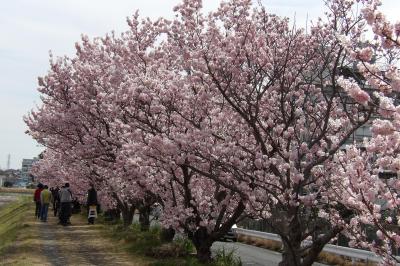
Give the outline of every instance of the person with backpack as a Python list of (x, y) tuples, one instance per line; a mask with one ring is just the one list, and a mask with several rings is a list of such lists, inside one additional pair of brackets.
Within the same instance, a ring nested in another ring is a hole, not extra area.
[(72, 207), (71, 209), (72, 197), (72, 192), (71, 192), (69, 183), (66, 183), (60, 190), (59, 194), (60, 196), (60, 223), (64, 226), (66, 226), (71, 223), (69, 221), (71, 215)]

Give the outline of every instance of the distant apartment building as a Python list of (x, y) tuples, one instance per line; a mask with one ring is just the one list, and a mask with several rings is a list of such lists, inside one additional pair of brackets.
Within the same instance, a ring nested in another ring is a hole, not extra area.
[(22, 163), (20, 180), (20, 184), (21, 186), (25, 186), (33, 182), (32, 177), (30, 174), (30, 169), (31, 171), (32, 166), (35, 162), (39, 160), (36, 156), (35, 158), (31, 159), (23, 159)]
[(369, 122), (368, 124), (362, 126), (355, 131), (350, 137), (347, 142), (347, 144), (354, 143), (354, 142), (357, 143), (362, 144), (362, 143), (365, 137), (366, 138), (368, 139), (372, 138), (371, 126)]

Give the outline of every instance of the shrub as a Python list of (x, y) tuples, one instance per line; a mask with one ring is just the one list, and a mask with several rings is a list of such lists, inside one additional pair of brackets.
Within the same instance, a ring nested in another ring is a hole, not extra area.
[(193, 252), (194, 248), (191, 242), (191, 241), (186, 238), (179, 238), (169, 243), (165, 243), (160, 246), (154, 247), (147, 251), (146, 255), (156, 258), (182, 257), (188, 256), (189, 254)]
[(173, 241), (178, 245), (188, 254), (192, 253), (196, 250), (195, 249), (192, 242), (187, 238), (185, 237), (180, 237), (178, 238), (177, 238)]
[(126, 248), (130, 252), (137, 254), (145, 254), (154, 247), (159, 247), (162, 243), (160, 239), (160, 227), (153, 227), (148, 231), (144, 232), (140, 231), (140, 225), (136, 224), (132, 224), (131, 226), (126, 228), (121, 224), (109, 225), (109, 223), (107, 227), (111, 228), (110, 235)]
[(224, 249), (217, 251), (214, 258), (213, 266), (242, 266), (242, 265), (241, 259), (234, 255), (234, 250), (227, 251)]

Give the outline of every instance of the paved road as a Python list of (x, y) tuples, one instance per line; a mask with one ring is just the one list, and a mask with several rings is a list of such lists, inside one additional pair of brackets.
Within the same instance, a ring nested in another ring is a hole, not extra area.
[[(241, 243), (227, 242), (215, 242), (212, 247), (212, 249), (214, 252), (219, 249), (224, 249), (228, 251), (235, 250), (235, 254), (240, 257), (243, 264), (243, 266), (277, 266), (281, 260), (281, 253), (276, 252), (261, 248)], [(314, 263), (315, 266), (322, 266), (323, 264), (318, 263)]]

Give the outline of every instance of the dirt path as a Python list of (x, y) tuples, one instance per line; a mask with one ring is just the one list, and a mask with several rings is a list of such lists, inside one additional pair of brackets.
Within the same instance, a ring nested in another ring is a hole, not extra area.
[(49, 209), (49, 220), (46, 224), (35, 219), (32, 210), (28, 213), (21, 232), (14, 246), (12, 247), (4, 258), (0, 258), (0, 265), (52, 265), (57, 266), (74, 265), (134, 265), (149, 265), (141, 259), (134, 257), (118, 248), (117, 243), (114, 243), (109, 239), (104, 238), (101, 233), (101, 225), (87, 225), (85, 218), (80, 215), (76, 215), (72, 216), (71, 221), (72, 225), (65, 227), (57, 224), (58, 220), (53, 216), (52, 209)]

